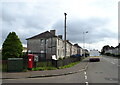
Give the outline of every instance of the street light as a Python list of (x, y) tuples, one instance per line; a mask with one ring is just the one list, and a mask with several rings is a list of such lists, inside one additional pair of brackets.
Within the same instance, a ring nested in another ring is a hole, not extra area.
[(65, 59), (66, 57), (66, 19), (67, 13), (64, 13), (65, 17), (64, 28), (64, 37), (65, 45), (64, 54)]
[(85, 35), (84, 37), (85, 33), (88, 33), (88, 31), (84, 31), (86, 32), (83, 32), (83, 47), (84, 57), (85, 59)]

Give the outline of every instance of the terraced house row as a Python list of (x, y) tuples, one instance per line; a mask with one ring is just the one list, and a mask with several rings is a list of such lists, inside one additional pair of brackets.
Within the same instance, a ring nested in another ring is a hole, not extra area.
[(110, 47), (106, 49), (105, 50), (105, 54), (110, 54), (115, 56), (120, 55), (120, 42), (119, 45), (115, 47)]
[[(56, 36), (56, 30), (50, 30), (50, 32), (48, 31), (42, 33), (26, 39), (27, 41), (27, 48), (29, 52), (30, 50), (30, 52), (39, 56), (39, 59), (52, 59), (53, 54), (55, 56), (57, 60), (61, 58), (63, 59), (64, 58), (65, 42), (62, 38), (62, 35), (60, 35)], [(74, 44), (74, 45), (69, 41), (67, 39), (66, 44), (66, 57), (69, 57), (73, 55), (78, 55), (76, 54), (80, 55), (83, 55), (83, 50), (78, 44)]]

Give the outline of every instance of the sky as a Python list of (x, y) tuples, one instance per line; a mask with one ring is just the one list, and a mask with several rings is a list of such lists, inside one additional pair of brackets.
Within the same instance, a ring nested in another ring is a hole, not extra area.
[(28, 38), (46, 31), (52, 30), (56, 30), (56, 35), (63, 35), (64, 37), (64, 13), (67, 13), (67, 40), (68, 40), (74, 44), (74, 43), (78, 43), (82, 48), (83, 46), (83, 32), (84, 32), (88, 31), (89, 32), (84, 34), (85, 40), (85, 48), (88, 49), (96, 49), (101, 50), (104, 45), (117, 46), (118, 44), (118, 1), (120, 0), (5, 0), (1, 0), (0, 5), (0, 12), (1, 10), (0, 17), (1, 21), (0, 23), (1, 29), (0, 37), (1, 35), (0, 47), (2, 47), (2, 44), (6, 38), (9, 33), (13, 31), (16, 32), (22, 43), (26, 48), (27, 44), (26, 38)]

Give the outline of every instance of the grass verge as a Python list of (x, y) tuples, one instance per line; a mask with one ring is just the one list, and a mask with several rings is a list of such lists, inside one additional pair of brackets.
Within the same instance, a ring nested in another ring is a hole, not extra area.
[(58, 69), (62, 69), (71, 67), (79, 63), (80, 61), (72, 63), (71, 63), (67, 65), (59, 67), (58, 68)]
[(56, 68), (57, 67), (40, 67), (32, 68), (32, 71), (36, 71), (49, 70), (54, 70), (67, 68), (71, 67), (79, 63), (80, 61), (72, 63), (71, 63), (67, 65)]
[(35, 67), (37, 68), (32, 68), (32, 71), (36, 71), (49, 70), (56, 70), (58, 68), (52, 67)]

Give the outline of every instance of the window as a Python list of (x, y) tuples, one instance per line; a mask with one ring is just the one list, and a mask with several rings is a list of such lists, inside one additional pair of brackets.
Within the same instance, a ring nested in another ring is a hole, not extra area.
[(58, 46), (59, 44), (59, 38), (58, 40)]
[(45, 40), (41, 39), (41, 43), (45, 42), (43, 41)]
[(59, 55), (59, 48), (58, 50), (58, 57)]
[(46, 43), (48, 43), (48, 39), (46, 39)]

